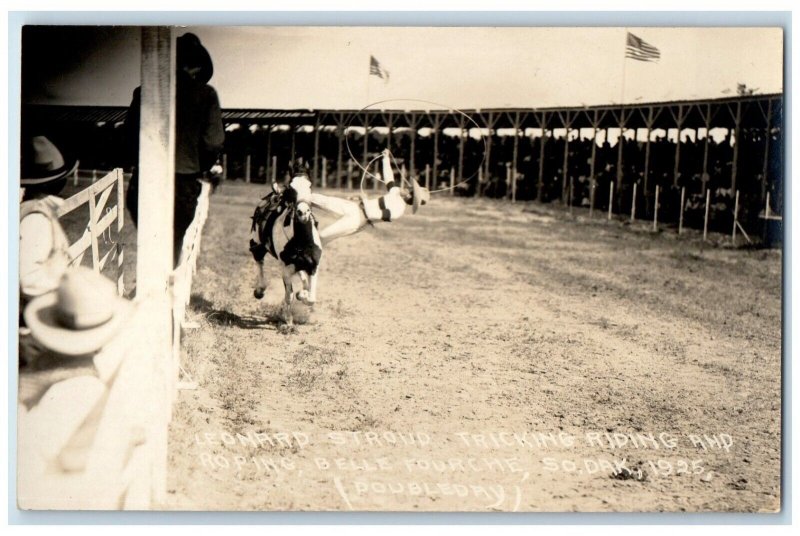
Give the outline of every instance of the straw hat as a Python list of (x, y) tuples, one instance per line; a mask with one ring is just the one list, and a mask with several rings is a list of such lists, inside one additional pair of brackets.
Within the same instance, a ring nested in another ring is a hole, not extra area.
[(430, 199), (430, 191), (426, 188), (421, 186), (415, 178), (409, 178), (412, 186), (412, 212), (415, 214), (420, 206), (428, 203)]
[(113, 282), (88, 268), (82, 267), (70, 268), (63, 276), (56, 291), (34, 298), (24, 310), (24, 318), (33, 338), (47, 349), (65, 356), (82, 356), (92, 354), (104, 346), (119, 330), (133, 308), (131, 302), (117, 296)]
[(43, 136), (33, 136), (27, 140), (21, 151), (21, 186), (29, 186), (40, 185), (60, 179), (72, 173), (77, 166), (77, 161), (67, 163), (58, 148), (47, 138)]

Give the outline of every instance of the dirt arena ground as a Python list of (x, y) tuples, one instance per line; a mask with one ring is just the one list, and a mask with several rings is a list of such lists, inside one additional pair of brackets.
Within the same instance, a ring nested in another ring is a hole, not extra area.
[(179, 392), (170, 434), (169, 509), (196, 510), (636, 511), (775, 511), (780, 506), (781, 348), (781, 251), (730, 249), (721, 237), (704, 249), (694, 231), (679, 238), (672, 229), (654, 235), (644, 223), (636, 227), (533, 204), (439, 197), (414, 216), (329, 243), (324, 253), (318, 304), (311, 315), (300, 306), (297, 314), (308, 321), (292, 330), (283, 330), (279, 307), (283, 293), (276, 262), (268, 264), (271, 286), (262, 302), (252, 298), (255, 270), (248, 251), (249, 215), (265, 187), (229, 183), (211, 200), (189, 315), (200, 327), (185, 333), (183, 365), (198, 388)]

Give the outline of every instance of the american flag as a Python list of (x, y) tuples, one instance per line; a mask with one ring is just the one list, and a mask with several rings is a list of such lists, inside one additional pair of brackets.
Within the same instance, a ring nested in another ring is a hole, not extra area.
[(378, 61), (375, 57), (371, 55), (370, 58), (370, 67), (369, 74), (377, 76), (383, 79), (388, 82), (389, 78), (389, 73)]
[(660, 55), (659, 49), (649, 44), (639, 37), (629, 32), (627, 33), (626, 52), (625, 57), (641, 61), (650, 62), (648, 61), (658, 62)]

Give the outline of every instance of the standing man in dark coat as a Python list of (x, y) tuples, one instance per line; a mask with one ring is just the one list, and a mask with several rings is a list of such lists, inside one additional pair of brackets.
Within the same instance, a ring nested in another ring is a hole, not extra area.
[[(210, 56), (196, 35), (187, 33), (177, 38), (176, 63), (176, 118), (175, 163), (174, 232), (174, 264), (178, 262), (184, 235), (194, 216), (201, 187), (199, 180), (204, 180), (217, 161), (224, 144), (224, 131), (219, 100), (215, 89), (207, 83), (213, 75), (213, 64)], [(140, 98), (141, 88), (135, 88), (126, 123), (132, 162), (136, 165), (138, 161)], [(138, 222), (138, 173), (135, 169), (126, 197), (126, 202), (134, 222)]]

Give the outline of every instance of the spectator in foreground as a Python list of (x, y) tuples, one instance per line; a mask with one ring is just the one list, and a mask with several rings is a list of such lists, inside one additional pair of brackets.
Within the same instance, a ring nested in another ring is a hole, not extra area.
[(22, 202), (20, 208), (20, 312), (30, 300), (55, 289), (71, 260), (68, 253), (69, 242), (58, 220), (57, 211), (64, 201), (58, 196), (65, 186), (67, 178), (77, 166), (77, 161), (67, 163), (58, 148), (44, 136), (34, 136), (25, 140), (21, 152), (21, 172)]

